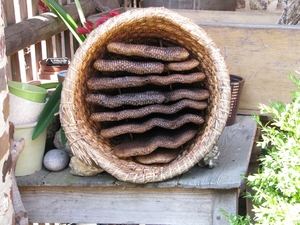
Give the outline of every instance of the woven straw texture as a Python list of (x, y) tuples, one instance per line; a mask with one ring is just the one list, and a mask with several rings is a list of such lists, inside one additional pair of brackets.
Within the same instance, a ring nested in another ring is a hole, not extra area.
[[(76, 53), (69, 67), (63, 86), (60, 109), (61, 122), (64, 129), (73, 153), (86, 163), (99, 166), (119, 180), (137, 183), (157, 182), (172, 178), (189, 170), (213, 148), (225, 126), (230, 106), (230, 81), (226, 64), (218, 49), (214, 43), (200, 27), (187, 18), (183, 17), (172, 11), (164, 8), (145, 8), (131, 10), (110, 19), (92, 32)], [(210, 94), (205, 122), (202, 130), (198, 132), (192, 143), (173, 161), (164, 165), (144, 165), (128, 159), (121, 159), (114, 155), (112, 143), (107, 139), (100, 136), (101, 124), (94, 122), (89, 119), (92, 109), (86, 102), (85, 97), (88, 92), (86, 85), (87, 80), (98, 72), (93, 67), (93, 63), (96, 59), (105, 57), (106, 51), (106, 45), (111, 42), (125, 42), (129, 43), (133, 41), (147, 39), (151, 40), (151, 38), (166, 40), (188, 50), (192, 56), (200, 61), (200, 68), (207, 77), (204, 83)]]

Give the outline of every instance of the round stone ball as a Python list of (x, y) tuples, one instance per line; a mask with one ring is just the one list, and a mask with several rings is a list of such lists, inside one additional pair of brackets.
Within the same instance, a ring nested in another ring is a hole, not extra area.
[(58, 172), (56, 171), (60, 171), (67, 167), (68, 164), (70, 160), (68, 153), (63, 150), (59, 149), (52, 149), (47, 152), (44, 157), (43, 162), (44, 165), (48, 170)]

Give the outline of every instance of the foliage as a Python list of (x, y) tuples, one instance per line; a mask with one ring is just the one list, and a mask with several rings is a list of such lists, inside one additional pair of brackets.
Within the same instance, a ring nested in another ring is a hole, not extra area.
[(222, 209), (220, 209), (220, 212), (224, 215), (225, 215), (228, 220), (229, 224), (232, 225), (250, 225), (250, 216), (248, 215), (244, 216), (238, 215), (237, 216), (231, 215), (229, 213)]
[[(281, 102), (270, 102), (270, 106), (260, 105), (261, 112), (264, 114), (271, 114), (272, 118), (267, 124), (263, 125), (258, 116), (254, 116), (262, 131), (262, 140), (256, 144), (266, 151), (266, 154), (260, 157), (261, 166), (257, 174), (249, 175), (247, 179), (248, 186), (251, 186), (255, 193), (252, 197), (254, 204), (255, 219), (256, 224), (274, 225), (287, 224), (291, 225), (296, 224), (300, 225), (300, 92), (294, 90), (292, 94), (293, 99), (288, 105)], [(300, 91), (300, 80), (290, 73), (289, 77)]]
[[(258, 172), (247, 177), (247, 184), (254, 190), (254, 194), (247, 193), (246, 197), (253, 199), (253, 212), (255, 213), (254, 224), (259, 225), (300, 225), (300, 90), (300, 79), (298, 79), (289, 72), (289, 77), (297, 87), (298, 91), (292, 91), (292, 100), (288, 105), (281, 102), (270, 102), (270, 107), (263, 104), (260, 105), (261, 113), (271, 115), (271, 120), (264, 125), (257, 114), (254, 118), (258, 124), (262, 132), (262, 140), (257, 143), (260, 148), (265, 152), (259, 159), (260, 163), (260, 167)], [(230, 215), (222, 209), (221, 211), (228, 219), (230, 225), (251, 225), (249, 215), (243, 216), (236, 216)]]

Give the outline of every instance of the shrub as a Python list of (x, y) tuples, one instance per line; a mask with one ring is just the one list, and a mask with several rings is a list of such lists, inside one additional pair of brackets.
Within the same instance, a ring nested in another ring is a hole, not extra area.
[[(247, 193), (246, 197), (253, 199), (253, 210), (255, 215), (253, 219), (254, 224), (267, 225), (300, 225), (300, 79), (298, 79), (289, 72), (289, 76), (298, 89), (292, 92), (292, 100), (288, 105), (281, 102), (270, 102), (270, 107), (263, 104), (260, 105), (261, 113), (269, 115), (271, 119), (265, 125), (256, 114), (254, 118), (258, 124), (262, 132), (262, 137), (258, 144), (264, 154), (259, 157), (260, 165), (257, 173), (249, 175), (246, 179), (247, 184), (254, 190), (254, 194)], [(222, 209), (221, 211), (228, 219), (229, 225), (251, 225), (249, 215), (243, 216), (239, 216), (230, 215)]]
[(288, 75), (299, 90), (292, 92), (292, 100), (288, 105), (281, 102), (270, 102), (270, 106), (260, 104), (261, 113), (271, 115), (271, 120), (265, 125), (261, 122), (259, 116), (254, 116), (262, 131), (262, 140), (257, 143), (259, 147), (267, 153), (260, 157), (260, 167), (257, 174), (248, 175), (247, 182), (249, 186), (251, 186), (255, 193), (252, 197), (254, 204), (253, 210), (255, 214), (255, 224), (262, 224), (269, 225), (274, 224), (278, 225), (283, 224), (285, 225), (300, 224), (300, 134), (300, 80), (291, 74)]

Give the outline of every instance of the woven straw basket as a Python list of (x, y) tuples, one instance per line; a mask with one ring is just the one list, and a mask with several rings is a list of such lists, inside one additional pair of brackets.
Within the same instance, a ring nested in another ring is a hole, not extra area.
[[(61, 121), (73, 153), (86, 163), (100, 167), (120, 180), (136, 183), (159, 182), (177, 176), (187, 171), (212, 150), (225, 126), (230, 106), (230, 80), (225, 62), (218, 49), (214, 43), (201, 28), (190, 20), (170, 10), (163, 8), (144, 8), (131, 10), (110, 19), (92, 32), (76, 53), (69, 67), (63, 86), (60, 110)], [(192, 141), (178, 156), (175, 160), (165, 164), (144, 165), (130, 159), (121, 159), (113, 153), (113, 143), (100, 135), (101, 123), (91, 121), (89, 117), (94, 108), (86, 103), (85, 97), (89, 92), (86, 86), (86, 82), (91, 77), (100, 75), (93, 67), (94, 60), (105, 57), (107, 53), (106, 45), (111, 42), (141, 43), (150, 41), (154, 39), (159, 39), (186, 48), (192, 56), (200, 61), (199, 70), (205, 73), (206, 78), (203, 84), (210, 93), (207, 111), (204, 124)]]

